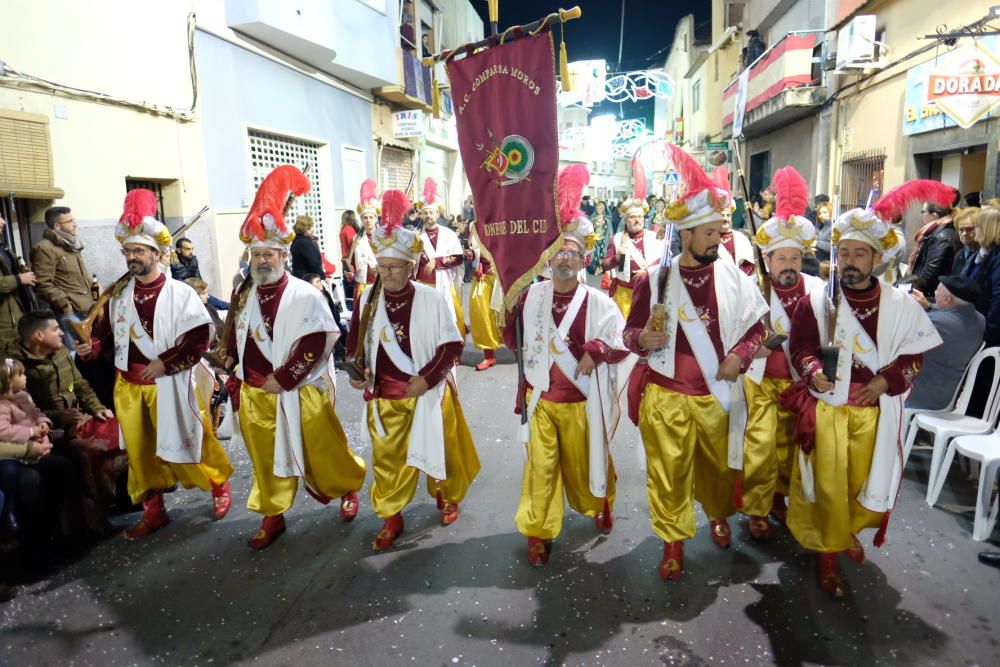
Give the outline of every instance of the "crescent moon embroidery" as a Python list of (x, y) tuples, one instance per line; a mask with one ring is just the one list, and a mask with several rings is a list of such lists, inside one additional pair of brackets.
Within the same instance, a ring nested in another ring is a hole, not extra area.
[(549, 344), (550, 350), (552, 354), (557, 355), (561, 354), (561, 352), (557, 349), (554, 338), (550, 338), (550, 342)]
[(254, 329), (253, 334), (253, 338), (258, 342), (264, 342), (265, 336), (261, 334), (259, 326)]
[(132, 324), (129, 329), (129, 333), (131, 340), (137, 340), (143, 337), (142, 333), (137, 335), (134, 329), (134, 324)]
[(788, 335), (789, 331), (785, 325), (785, 318), (779, 318), (773, 322), (773, 328), (776, 333), (784, 335)]
[(864, 349), (860, 343), (859, 338), (856, 334), (854, 341), (854, 345), (853, 346), (854, 352), (862, 355), (870, 353), (875, 348)]
[(385, 343), (389, 343), (391, 339), (387, 333), (386, 331), (386, 327), (384, 325), (382, 329), (380, 332), (380, 337), (381, 341)]
[(679, 310), (679, 320), (686, 322), (691, 322), (695, 320), (692, 318), (685, 312), (686, 303), (681, 303)]
[(315, 355), (316, 354), (308, 352), (304, 354), (304, 360), (307, 361), (311, 361), (315, 359)]

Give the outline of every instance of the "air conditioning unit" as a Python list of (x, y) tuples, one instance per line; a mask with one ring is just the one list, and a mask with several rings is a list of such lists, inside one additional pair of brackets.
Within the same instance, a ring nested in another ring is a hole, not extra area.
[(706, 142), (706, 135), (704, 131), (694, 132), (691, 142), (691, 147), (696, 150), (703, 148)]
[(857, 15), (838, 32), (836, 60), (836, 70), (855, 69), (877, 69), (883, 67), (880, 57), (883, 50), (888, 50), (887, 46), (876, 40), (876, 15)]

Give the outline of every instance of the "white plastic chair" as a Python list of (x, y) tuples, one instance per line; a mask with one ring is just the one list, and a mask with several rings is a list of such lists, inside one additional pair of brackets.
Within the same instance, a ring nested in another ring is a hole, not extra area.
[(973, 530), (973, 540), (984, 541), (990, 537), (998, 519), (998, 501), (993, 495), (993, 490), (1000, 467), (1000, 433), (995, 432), (985, 435), (971, 435), (954, 438), (949, 444), (934, 486), (928, 492), (928, 502), (933, 504), (937, 501), (956, 453), (980, 462), (981, 466)]
[[(969, 375), (969, 371), (978, 354), (985, 348), (985, 342), (980, 345), (980, 347), (965, 368), (952, 397), (946, 407), (941, 409), (911, 408), (905, 408), (902, 424), (904, 428), (908, 429), (911, 422), (914, 417), (919, 414), (936, 413), (946, 413), (954, 411), (962, 389)], [(904, 466), (910, 455), (910, 449), (904, 450)]]
[[(937, 481), (941, 462), (947, 443), (954, 437), (966, 435), (977, 435), (989, 433), (994, 429), (1000, 407), (998, 400), (1000, 381), (1000, 346), (983, 350), (973, 358), (969, 368), (967, 380), (964, 385), (954, 408), (951, 412), (917, 414), (910, 423), (904, 445), (904, 464), (912, 448), (919, 430), (926, 430), (934, 434), (933, 447), (928, 479), (927, 503), (932, 505), (931, 492)], [(970, 417), (966, 413), (982, 362), (987, 359), (993, 359), (994, 365), (990, 390), (982, 418)]]

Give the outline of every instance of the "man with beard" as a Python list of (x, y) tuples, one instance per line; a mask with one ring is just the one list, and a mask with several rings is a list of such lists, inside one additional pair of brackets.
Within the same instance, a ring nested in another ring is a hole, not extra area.
[[(370, 491), (374, 511), (385, 523), (371, 544), (376, 551), (388, 549), (404, 530), (402, 510), (414, 499), (421, 470), (427, 477), (427, 492), (436, 499), (442, 525), (450, 525), (459, 518), (459, 506), (481, 467), (450, 373), (464, 346), (447, 303), (436, 289), (411, 281), (413, 267), (423, 253), (419, 236), (402, 227), (402, 219), (410, 204), (403, 192), (391, 189), (382, 195), (382, 225), (376, 229), (373, 239), (382, 289), (366, 291), (353, 311), (347, 347), (353, 351), (360, 336), (364, 343), (365, 379), (351, 379), (351, 387), (363, 391), (366, 404), (362, 437), (371, 437), (374, 480)], [(369, 299), (374, 299), (370, 318), (362, 329), (362, 314)]]
[(422, 283), (434, 287), (445, 298), (463, 342), (466, 333), (460, 293), (463, 277), (464, 252), (460, 240), (454, 231), (437, 223), (445, 211), (444, 199), (438, 194), (436, 181), (428, 177), (425, 182), (422, 201), (418, 203), (423, 227), (420, 237), (423, 247), (423, 253), (417, 273), (417, 279)]
[(334, 411), (335, 386), (330, 355), (340, 332), (321, 293), (309, 284), (287, 274), (285, 267), (294, 233), (283, 219), (288, 194), (302, 195), (310, 189), (309, 181), (297, 168), (287, 165), (276, 168), (261, 184), (239, 235), (249, 252), (252, 286), (245, 288), (246, 299), (236, 305), (235, 323), (224, 348), (236, 358), (238, 386), (231, 391), (238, 409), (240, 429), (255, 471), (247, 508), (264, 516), (261, 526), (248, 542), (252, 549), (266, 549), (285, 529), (284, 513), (293, 505), (300, 477), (308, 493), (323, 504), (340, 497), (340, 519), (349, 523), (358, 512), (358, 491), (363, 484), (367, 466), (350, 450), (342, 426)]
[[(772, 351), (762, 347), (745, 375), (743, 383), (748, 407), (748, 417), (743, 446), (742, 513), (748, 516), (749, 533), (757, 540), (766, 540), (770, 535), (769, 512), (783, 524), (786, 519), (786, 499), (794, 457), (794, 416), (780, 405), (779, 396), (799, 379), (791, 363), (787, 339), (780, 348)], [(808, 291), (823, 284), (820, 279), (802, 273), (803, 254), (815, 243), (816, 232), (811, 222), (802, 215), (808, 203), (808, 188), (800, 174), (791, 167), (784, 167), (775, 173), (772, 186), (777, 194), (776, 214), (761, 226), (755, 240), (764, 253), (769, 272), (770, 325), (776, 333), (787, 336), (790, 330), (791, 316), (797, 303)]]
[(158, 199), (150, 190), (136, 189), (126, 195), (123, 214), (114, 232), (127, 262), (130, 278), (113, 286), (113, 295), (94, 326), (92, 343), (77, 345), (78, 354), (86, 359), (100, 354), (103, 349), (113, 350), (117, 376), (114, 388), (114, 402), (129, 462), (128, 489), (133, 503), (143, 503), (143, 518), (123, 534), (131, 540), (149, 535), (170, 522), (162, 500), (164, 490), (178, 483), (187, 488), (195, 487), (211, 492), (214, 500), (214, 518), (221, 519), (229, 510), (232, 502), (228, 480), (232, 473), (230, 462), (212, 430), (207, 398), (195, 390), (194, 370), (211, 339), (211, 320), (194, 289), (165, 275), (159, 261), (170, 252), (172, 240), (167, 228), (155, 218)]
[(377, 275), (374, 253), (371, 244), (372, 235), (378, 223), (378, 218), (381, 213), (380, 204), (376, 194), (376, 182), (372, 179), (366, 179), (361, 186), (359, 202), (356, 209), (362, 223), (362, 231), (354, 237), (348, 256), (348, 261), (352, 271), (345, 277), (354, 281), (355, 287), (353, 298), (355, 305), (362, 292), (375, 282)]
[[(793, 366), (802, 380), (781, 398), (784, 405), (796, 414), (796, 439), (800, 449), (792, 474), (787, 523), (794, 537), (804, 547), (817, 553), (817, 575), (821, 589), (833, 596), (843, 595), (843, 584), (836, 555), (840, 552), (861, 563), (865, 553), (855, 533), (865, 528), (879, 526), (873, 544), (882, 545), (890, 513), (897, 498), (903, 464), (899, 433), (905, 400), (921, 366), (923, 352), (942, 343), (939, 335), (919, 304), (903, 292), (884, 285), (871, 274), (882, 259), (882, 252), (898, 242), (892, 230), (873, 209), (852, 209), (837, 219), (831, 238), (839, 267), (841, 292), (833, 299), (835, 311), (828, 310), (829, 290), (816, 287), (798, 305), (793, 316), (790, 345)], [(824, 371), (823, 354), (836, 355), (836, 372)]]
[(752, 361), (764, 331), (760, 321), (768, 309), (756, 285), (730, 262), (718, 261), (723, 212), (731, 205), (729, 194), (712, 181), (692, 158), (674, 145), (667, 145), (687, 191), (670, 206), (668, 215), (678, 228), (684, 250), (666, 266), (659, 266), (637, 283), (624, 335), (626, 346), (647, 360), (632, 373), (629, 391), (629, 416), (639, 427), (646, 453), (648, 497), (653, 530), (665, 543), (659, 570), (661, 578), (679, 580), (683, 565), (683, 542), (696, 533), (694, 501), (698, 499), (710, 520), (712, 541), (720, 548), (729, 548), (732, 537), (726, 518), (734, 512), (732, 467), (742, 468), (742, 461), (732, 461), (729, 422), (735, 382)]
[(634, 195), (624, 200), (618, 209), (624, 222), (625, 229), (613, 235), (609, 243), (603, 262), (603, 270), (610, 272), (612, 280), (609, 295), (618, 306), (624, 317), (628, 318), (633, 298), (633, 291), (639, 278), (644, 275), (662, 258), (664, 241), (658, 239), (656, 232), (644, 228), (649, 206), (646, 200), (646, 173), (636, 155), (632, 162)]
[[(757, 269), (752, 241), (746, 234), (732, 231), (732, 214), (735, 210), (735, 203), (722, 213), (724, 218), (720, 239), (720, 255), (726, 259), (734, 261), (743, 273), (751, 277), (755, 277)], [(713, 180), (732, 197), (729, 179), (729, 171), (724, 167), (717, 167), (713, 173)]]
[[(553, 541), (561, 531), (564, 512), (563, 488), (571, 509), (593, 518), (598, 531), (606, 535), (612, 531), (616, 476), (608, 447), (618, 422), (617, 364), (629, 356), (620, 335), (625, 322), (615, 304), (603, 292), (580, 283), (577, 277), (596, 241), (592, 224), (577, 207), (590, 176), (585, 165), (577, 164), (565, 168), (559, 175), (560, 216), (563, 245), (552, 260), (552, 280), (532, 284), (521, 298), (521, 315), (525, 344), (518, 352), (524, 359), (526, 386), (527, 422), (520, 435), (527, 449), (520, 500), (515, 521), (519, 532), (528, 538), (528, 561), (535, 566), (546, 564)], [(504, 330), (507, 346), (516, 350), (513, 316)]]

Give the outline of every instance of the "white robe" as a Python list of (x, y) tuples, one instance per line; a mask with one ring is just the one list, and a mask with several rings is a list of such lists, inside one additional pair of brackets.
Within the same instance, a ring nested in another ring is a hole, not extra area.
[[(592, 494), (599, 498), (607, 495), (607, 474), (608, 447), (615, 433), (620, 417), (619, 398), (627, 383), (627, 371), (622, 372), (623, 366), (630, 370), (633, 364), (598, 364), (590, 376), (572, 377), (577, 361), (559, 338), (552, 313), (554, 287), (550, 280), (530, 285), (525, 301), (523, 312), (524, 334), (523, 354), (526, 379), (533, 389), (532, 400), (528, 407), (527, 424), (530, 423), (539, 396), (549, 388), (551, 365), (556, 364), (562, 372), (586, 397), (586, 412), (588, 424), (589, 487)], [(613, 350), (628, 351), (621, 337), (626, 322), (616, 304), (602, 292), (581, 284), (577, 289), (585, 292), (585, 341), (600, 340)], [(526, 443), (529, 435), (523, 428), (519, 438)], [(573, 323), (564, 319), (563, 324), (566, 331)]]
[(611, 271), (612, 279), (618, 278), (625, 282), (630, 282), (632, 277), (631, 264), (633, 259), (640, 268), (648, 272), (660, 261), (663, 251), (664, 241), (657, 238), (656, 233), (650, 230), (643, 230), (643, 246), (641, 254), (630, 237), (626, 242), (627, 231), (621, 231), (613, 236), (616, 251), (619, 255), (625, 252), (626, 258), (624, 269), (620, 272), (615, 269)]
[[(334, 405), (336, 393), (329, 356), (339, 334), (328, 305), (319, 291), (309, 284), (290, 275), (276, 309), (271, 336), (267, 334), (260, 311), (257, 285), (253, 285), (245, 306), (240, 313), (236, 323), (237, 347), (240, 359), (244, 359), (247, 341), (251, 335), (262, 355), (277, 369), (286, 363), (299, 340), (308, 334), (323, 332), (327, 334), (327, 343), (321, 359), (294, 389), (279, 392), (275, 423), (275, 439), (273, 473), (277, 477), (298, 477), (305, 479), (300, 397), (298, 389), (312, 384), (327, 393)], [(242, 363), (237, 369), (237, 376), (244, 381), (244, 371)]]
[[(785, 310), (776, 292), (771, 289), (770, 318), (772, 329), (777, 333), (790, 336), (791, 318), (794, 314)], [(764, 375), (767, 359), (762, 358), (753, 360), (745, 375), (756, 384), (760, 384)], [(807, 274), (801, 274), (804, 284), (806, 295), (816, 288), (821, 288), (826, 284), (821, 278)], [(785, 355), (793, 380), (800, 379), (792, 362), (790, 350), (790, 339), (786, 339), (781, 345), (781, 352)], [(776, 349), (771, 353), (778, 353)]]
[[(399, 370), (412, 376), (431, 361), (440, 345), (462, 341), (449, 306), (451, 298), (446, 301), (433, 287), (413, 282), (415, 290), (408, 331), (411, 353), (408, 358), (399, 346), (386, 312), (384, 298), (379, 299), (370, 335), (365, 342), (365, 352), (371, 376), (375, 378), (378, 356), (378, 347), (382, 347)], [(442, 405), (444, 398), (446, 378), (417, 399), (408, 443), (407, 464), (438, 480), (446, 480), (444, 432)], [(358, 308), (363, 309), (374, 290), (365, 290)], [(365, 405), (363, 419), (366, 426), (368, 412), (374, 409), (374, 404), (370, 402)], [(385, 435), (376, 410), (374, 417), (379, 435)], [(362, 438), (370, 443), (371, 435), (368, 428), (362, 427)]]
[[(127, 372), (129, 344), (131, 340), (143, 355), (152, 360), (176, 344), (184, 334), (202, 325), (212, 326), (211, 318), (194, 289), (182, 282), (167, 277), (157, 297), (154, 309), (152, 339), (145, 333), (133, 302), (135, 279), (131, 279), (119, 295), (112, 298), (109, 308), (113, 331), (115, 368)], [(157, 411), (156, 455), (164, 461), (183, 464), (200, 462), (204, 431), (200, 410), (194, 371), (193, 367), (171, 375), (165, 375), (156, 379)]]
[[(838, 361), (838, 378), (832, 391), (820, 393), (809, 388), (813, 396), (835, 407), (847, 404), (853, 358), (857, 359), (875, 373), (894, 362), (900, 356), (922, 353), (941, 344), (942, 340), (924, 310), (908, 294), (882, 284), (879, 304), (877, 341), (872, 341), (854, 315), (846, 298), (841, 299), (835, 330), (836, 341), (847, 346), (841, 348)], [(862, 506), (874, 512), (884, 512), (892, 509), (898, 492), (904, 463), (902, 449), (902, 418), (908, 390), (897, 396), (882, 395), (879, 399), (879, 413), (875, 446), (867, 481), (857, 499)], [(826, 288), (821, 287), (810, 292), (810, 303), (819, 331), (821, 345), (827, 345), (826, 309)], [(815, 497), (808, 483), (813, 480), (810, 460), (799, 452), (799, 460), (803, 483), (803, 493), (807, 500)]]
[(368, 277), (369, 273), (376, 270), (376, 258), (372, 249), (366, 232), (363, 231), (355, 236), (350, 252), (350, 264), (355, 275), (355, 283), (364, 285), (368, 283)]
[[(463, 254), (461, 243), (457, 235), (453, 230), (438, 224), (437, 245), (432, 244), (426, 232), (421, 232), (420, 237), (423, 244), (423, 250), (432, 264), (437, 258)], [(464, 267), (461, 263), (453, 267), (444, 269), (436, 269), (435, 289), (445, 298), (453, 320), (457, 323), (457, 315), (454, 305), (452, 287), (458, 289), (462, 283), (464, 275)]]
[(734, 248), (736, 257), (732, 256), (724, 244), (719, 244), (719, 254), (721, 258), (725, 258), (734, 261), (739, 267), (744, 263), (755, 264), (756, 260), (753, 243), (747, 235), (737, 231), (733, 231)]

